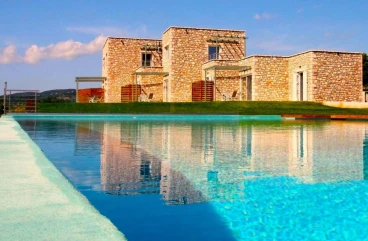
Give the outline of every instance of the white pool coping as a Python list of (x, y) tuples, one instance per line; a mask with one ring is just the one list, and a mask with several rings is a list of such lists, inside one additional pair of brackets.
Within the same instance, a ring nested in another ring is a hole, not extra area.
[(10, 116), (0, 118), (0, 240), (91, 240), (126, 240), (123, 234), (105, 217), (100, 214), (88, 201), (57, 169), (47, 158), (42, 151), (30, 138), (14, 119)]

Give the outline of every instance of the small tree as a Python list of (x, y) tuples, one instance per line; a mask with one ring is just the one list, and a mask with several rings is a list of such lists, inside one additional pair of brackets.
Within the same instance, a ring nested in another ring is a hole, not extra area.
[(366, 53), (363, 53), (363, 85), (364, 87), (368, 87), (368, 57)]

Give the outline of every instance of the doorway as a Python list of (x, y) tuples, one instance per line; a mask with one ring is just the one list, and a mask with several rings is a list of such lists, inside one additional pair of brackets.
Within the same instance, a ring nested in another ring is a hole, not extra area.
[(246, 100), (248, 101), (252, 101), (252, 75), (248, 75), (250, 76), (246, 76)]
[(308, 99), (307, 73), (308, 72), (304, 71), (302, 72), (296, 72), (294, 75), (294, 97), (294, 101), (307, 101)]
[(169, 79), (164, 79), (163, 86), (164, 102), (168, 102), (170, 101), (169, 98), (169, 87), (170, 89), (169, 83)]

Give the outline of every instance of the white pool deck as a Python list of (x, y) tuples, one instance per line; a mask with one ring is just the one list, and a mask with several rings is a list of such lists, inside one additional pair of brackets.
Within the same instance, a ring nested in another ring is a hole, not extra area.
[(45, 156), (41, 150), (29, 137), (12, 117), (0, 117), (0, 240), (100, 240), (126, 240), (123, 234), (105, 217), (100, 214), (88, 201), (82, 194), (78, 192)]

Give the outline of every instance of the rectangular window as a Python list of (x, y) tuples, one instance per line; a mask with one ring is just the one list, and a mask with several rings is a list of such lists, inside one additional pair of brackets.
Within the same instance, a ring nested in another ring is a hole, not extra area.
[(208, 52), (209, 60), (218, 59), (219, 59), (220, 47), (221, 46), (209, 46), (208, 48)]
[(165, 47), (165, 52), (166, 60), (169, 61), (170, 57), (170, 50), (169, 52), (170, 48), (169, 50), (169, 45)]
[(152, 66), (152, 54), (142, 53), (142, 66)]

